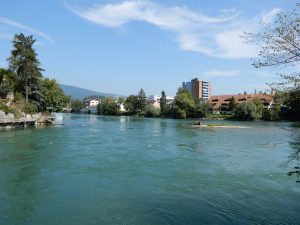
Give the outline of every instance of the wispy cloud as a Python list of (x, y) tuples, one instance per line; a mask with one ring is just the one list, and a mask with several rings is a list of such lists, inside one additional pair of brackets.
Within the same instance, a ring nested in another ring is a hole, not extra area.
[(207, 78), (220, 77), (230, 77), (239, 76), (240, 74), (240, 70), (207, 70), (209, 71), (204, 71), (201, 75), (201, 77)]
[[(4, 17), (0, 17), (0, 24), (1, 24), (17, 28), (23, 30), (24, 30), (31, 33), (39, 36), (43, 38), (49, 42), (54, 42), (54, 39), (52, 37), (45, 33), (36, 29), (25, 25), (12, 20)], [(5, 36), (8, 37), (8, 35), (3, 35)]]
[(257, 76), (263, 77), (270, 78), (274, 77), (274, 74), (268, 73), (270, 72), (262, 71), (254, 71), (253, 74)]
[(236, 9), (224, 9), (220, 11), (218, 16), (208, 16), (183, 6), (167, 7), (148, 0), (125, 0), (118, 3), (111, 3), (94, 5), (86, 8), (78, 7), (68, 7), (77, 15), (87, 20), (106, 27), (110, 27), (114, 28), (122, 26), (133, 21), (145, 22), (154, 25), (163, 30), (173, 33), (180, 48), (183, 50), (198, 52), (209, 56), (232, 59), (237, 58), (252, 57), (256, 56), (258, 52), (257, 48), (253, 45), (246, 44), (240, 36), (246, 31), (248, 32), (256, 29), (263, 16), (265, 16), (265, 20), (270, 21), (275, 14), (276, 10), (266, 14), (246, 19), (241, 17), (239, 13)]

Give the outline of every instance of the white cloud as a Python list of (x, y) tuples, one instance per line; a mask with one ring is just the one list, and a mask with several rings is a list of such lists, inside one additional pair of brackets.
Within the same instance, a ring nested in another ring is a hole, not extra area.
[(274, 9), (262, 16), (262, 20), (261, 18), (262, 23), (268, 24), (269, 23), (273, 22), (274, 19), (276, 15), (280, 13), (282, 11), (280, 10), (282, 9), (276, 8)]
[(266, 21), (271, 21), (279, 9), (273, 9), (271, 12), (248, 19), (241, 18), (236, 9), (226, 9), (220, 10), (219, 16), (208, 16), (201, 13), (182, 6), (168, 7), (161, 5), (149, 0), (123, 0), (122, 2), (94, 5), (88, 8), (75, 8), (69, 7), (74, 13), (87, 20), (106, 27), (119, 27), (131, 22), (136, 21), (148, 23), (154, 25), (163, 30), (173, 33), (180, 48), (183, 50), (198, 52), (209, 56), (230, 59), (255, 57), (259, 53), (256, 46), (245, 43), (241, 36), (245, 32), (249, 32), (257, 30), (259, 22), (262, 18)]
[(238, 70), (207, 70), (209, 71), (204, 71), (201, 76), (202, 77), (208, 78), (217, 77), (229, 77), (238, 76), (240, 75), (240, 71)]
[(44, 38), (46, 40), (50, 42), (53, 42), (54, 40), (53, 38), (43, 32), (38, 30), (22, 24), (12, 20), (4, 17), (0, 17), (0, 24), (2, 24), (13, 27), (21, 29), (26, 31)]

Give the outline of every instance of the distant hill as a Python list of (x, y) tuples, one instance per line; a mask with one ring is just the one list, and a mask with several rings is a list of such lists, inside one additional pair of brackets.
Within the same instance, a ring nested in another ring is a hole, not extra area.
[(98, 92), (86, 89), (73, 86), (60, 84), (60, 86), (63, 90), (65, 95), (67, 95), (71, 96), (72, 99), (83, 99), (84, 97), (91, 96), (121, 96), (119, 95), (107, 93)]

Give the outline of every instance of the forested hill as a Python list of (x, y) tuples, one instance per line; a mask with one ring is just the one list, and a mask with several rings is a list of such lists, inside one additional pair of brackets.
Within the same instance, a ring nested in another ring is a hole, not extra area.
[(98, 92), (86, 89), (73, 86), (60, 84), (60, 86), (63, 90), (65, 95), (71, 96), (72, 99), (82, 99), (87, 96), (121, 96), (116, 94), (106, 93)]

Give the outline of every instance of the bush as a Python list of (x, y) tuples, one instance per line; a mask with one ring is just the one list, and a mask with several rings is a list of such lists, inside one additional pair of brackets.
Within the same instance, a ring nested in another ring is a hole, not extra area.
[(37, 105), (36, 105), (32, 103), (29, 102), (25, 104), (24, 109), (23, 109), (26, 114), (33, 114), (38, 112), (38, 108)]
[(149, 104), (147, 106), (146, 104), (145, 111), (145, 116), (148, 117), (158, 117), (160, 114), (160, 110), (159, 108), (155, 108), (153, 105)]
[(243, 102), (236, 107), (234, 111), (234, 116), (236, 119), (243, 120), (256, 120), (261, 118), (262, 116), (262, 111), (260, 107), (257, 107), (255, 103), (251, 102)]
[(13, 113), (14, 112), (13, 109), (6, 105), (2, 103), (0, 103), (0, 110), (1, 110), (7, 114), (9, 113)]
[(180, 107), (174, 106), (173, 109), (173, 113), (172, 113), (174, 118), (179, 119), (185, 119), (187, 115), (185, 110), (178, 108)]
[(280, 119), (280, 108), (274, 108), (270, 109), (264, 109), (263, 112), (262, 119), (268, 121), (275, 121)]

